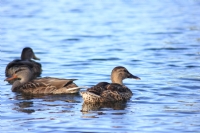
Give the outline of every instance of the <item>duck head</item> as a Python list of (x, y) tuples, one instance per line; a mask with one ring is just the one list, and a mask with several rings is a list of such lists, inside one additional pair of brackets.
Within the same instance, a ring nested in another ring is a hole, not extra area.
[(140, 80), (140, 78), (136, 76), (135, 76), (128, 71), (125, 67), (121, 66), (119, 66), (115, 67), (112, 71), (111, 76), (112, 83), (117, 83), (123, 85), (123, 82), (122, 81), (127, 78), (132, 78), (133, 79)]
[(24, 60), (32, 60), (30, 59), (40, 60), (40, 59), (36, 57), (32, 49), (33, 48), (27, 47), (25, 47), (22, 51), (21, 55), (21, 59)]
[(32, 73), (29, 68), (25, 67), (20, 67), (22, 68), (17, 69), (13, 75), (5, 79), (4, 81), (18, 80), (22, 83), (25, 83), (31, 80), (32, 78)]

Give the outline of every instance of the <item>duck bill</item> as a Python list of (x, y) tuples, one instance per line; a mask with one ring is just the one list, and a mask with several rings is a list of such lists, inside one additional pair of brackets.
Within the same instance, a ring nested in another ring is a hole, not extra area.
[(33, 59), (38, 60), (40, 60), (40, 58), (36, 57), (34, 53), (33, 58)]
[(136, 76), (135, 76), (130, 73), (128, 76), (128, 78), (137, 79), (135, 80), (140, 80), (140, 78)]
[(5, 79), (4, 81), (10, 81), (18, 78), (16, 74), (13, 74), (12, 76)]

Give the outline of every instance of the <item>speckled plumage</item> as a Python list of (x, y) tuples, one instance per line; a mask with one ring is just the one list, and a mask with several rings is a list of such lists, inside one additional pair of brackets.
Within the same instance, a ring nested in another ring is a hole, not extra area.
[(43, 78), (35, 79), (31, 81), (16, 87), (12, 88), (12, 91), (15, 92), (30, 94), (61, 94), (74, 93), (78, 93), (80, 89), (81, 88), (77, 88), (72, 90), (69, 88), (73, 88), (78, 87), (74, 82), (73, 84), (74, 79), (61, 79), (50, 77), (45, 77)]
[(12, 86), (12, 91), (15, 92), (30, 94), (61, 94), (74, 93), (78, 93), (81, 87), (78, 87), (73, 81), (77, 79), (64, 79), (60, 78), (46, 77), (42, 78), (32, 79), (32, 72), (29, 68), (25, 67), (22, 69), (18, 69), (12, 76), (12, 77), (7, 78), (6, 81), (13, 80), (14, 80), (14, 82)]
[(130, 99), (133, 94), (131, 90), (127, 87), (123, 85), (122, 80), (126, 78), (130, 78), (141, 79), (136, 76), (135, 76), (128, 72), (128, 71), (126, 68), (119, 66), (113, 69), (111, 76), (112, 83), (102, 82), (101, 82), (94, 86), (88, 89), (84, 92), (80, 92), (85, 103), (100, 103), (111, 102), (122, 101), (126, 101)]

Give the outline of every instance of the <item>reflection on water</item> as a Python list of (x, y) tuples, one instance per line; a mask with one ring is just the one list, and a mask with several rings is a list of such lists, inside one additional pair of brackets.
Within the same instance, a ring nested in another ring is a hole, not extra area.
[(83, 112), (94, 111), (101, 110), (103, 108), (111, 108), (115, 110), (121, 110), (125, 109), (126, 105), (126, 103), (118, 102), (114, 103), (83, 103), (82, 108), (81, 112), (82, 111)]
[(20, 112), (28, 113), (29, 114), (35, 112), (35, 110), (33, 109), (25, 109), (33, 106), (33, 102), (25, 101), (21, 102), (15, 104), (16, 107), (12, 109)]
[[(59, 102), (63, 102), (68, 103), (70, 104), (65, 104), (65, 108), (71, 109), (72, 107), (73, 109), (73, 105), (77, 105), (75, 104), (80, 103), (80, 101), (76, 100), (80, 98), (79, 94), (72, 94), (66, 95), (62, 94), (54, 95), (31, 95), (19, 94), (15, 93), (18, 94), (13, 98), (18, 101), (20, 102), (14, 103), (14, 107), (13, 110), (15, 110), (19, 112), (28, 113), (32, 113), (36, 111), (39, 111), (50, 110), (47, 108), (52, 107), (58, 107), (62, 105), (64, 104)], [(42, 106), (46, 108), (37, 108), (34, 104), (34, 99), (37, 99), (41, 101), (42, 102), (39, 102), (40, 105), (38, 106)], [(72, 112), (68, 110), (62, 110), (57, 112), (57, 113), (59, 112), (63, 113), (68, 112)], [(52, 113), (54, 112), (50, 112), (48, 113)]]
[[(129, 1), (125, 0), (105, 1), (94, 1), (90, 0), (78, 1), (61, 0), (51, 1), (28, 0), (24, 1), (14, 0), (16, 1), (1, 1), (0, 16), (0, 30), (1, 38), (0, 51), (1, 55), (0, 62), (0, 81), (1, 87), (0, 92), (0, 118), (1, 132), (71, 132), (131, 132), (144, 133), (195, 132), (200, 131), (200, 127), (199, 123), (200, 117), (200, 83), (200, 53), (199, 35), (200, 27), (200, 4), (199, 0), (181, 1), (168, 0), (160, 1)], [(6, 64), (11, 61), (20, 57), (21, 50), (27, 46), (32, 47), (34, 51), (39, 58), (43, 68), (42, 77), (49, 76), (53, 77), (79, 79), (74, 82), (80, 86), (91, 86), (103, 81), (110, 82), (110, 75), (112, 68), (119, 65), (124, 66), (132, 72), (143, 79), (136, 82), (130, 79), (126, 79), (125, 84), (132, 90), (134, 94), (130, 101), (124, 103), (102, 104), (85, 104), (79, 94), (65, 95), (25, 95), (11, 92), (11, 86), (3, 82)]]
[(78, 94), (66, 94), (68, 95), (64, 94), (49, 95), (39, 94), (41, 95), (26, 94), (15, 93), (16, 95), (14, 98), (14, 99), (19, 100), (25, 100), (38, 99), (42, 99), (48, 101), (53, 101), (51, 102), (56, 101), (64, 101), (68, 102), (72, 101), (75, 102), (77, 98), (78, 100), (80, 97), (80, 95)]

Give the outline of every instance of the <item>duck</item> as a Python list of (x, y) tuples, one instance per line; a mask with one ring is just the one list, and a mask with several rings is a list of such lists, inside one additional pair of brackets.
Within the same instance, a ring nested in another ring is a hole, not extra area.
[(111, 79), (112, 83), (105, 82), (101, 82), (94, 86), (90, 88), (89, 88), (85, 91), (80, 92), (81, 95), (83, 99), (84, 103), (98, 103), (115, 102), (125, 102), (129, 100), (132, 96), (133, 94), (131, 90), (123, 84), (123, 80), (127, 78), (131, 78), (133, 79), (140, 80), (140, 78), (130, 73), (125, 67), (121, 66), (118, 66), (114, 68), (111, 73)]
[[(32, 48), (28, 47), (26, 47), (24, 48), (23, 49), (21, 53), (21, 59), (17, 59), (12, 61), (13, 62), (8, 63), (5, 70), (5, 76), (8, 77), (12, 76), (16, 70), (20, 68), (21, 67), (29, 67), (33, 72), (33, 78), (39, 77), (40, 76), (42, 72), (42, 68), (41, 64), (30, 59), (41, 60), (37, 57), (36, 57), (35, 53), (34, 53)], [(12, 80), (8, 82), (10, 83), (11, 85), (14, 81)]]
[(5, 79), (5, 81), (9, 81), (13, 80), (14, 82), (12, 85), (12, 89), (11, 87), (12, 92), (35, 95), (40, 94), (65, 94), (74, 93), (78, 93), (79, 91), (82, 87), (79, 87), (73, 82), (77, 79), (69, 79), (50, 77), (43, 77), (34, 79), (33, 76), (34, 72), (29, 69), (31, 68), (25, 67), (19, 67), (12, 76)]

